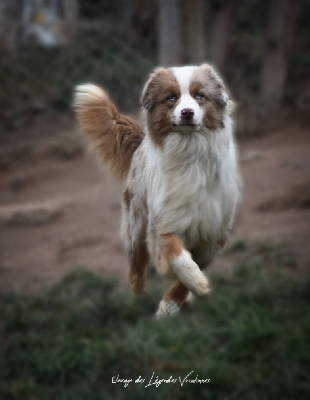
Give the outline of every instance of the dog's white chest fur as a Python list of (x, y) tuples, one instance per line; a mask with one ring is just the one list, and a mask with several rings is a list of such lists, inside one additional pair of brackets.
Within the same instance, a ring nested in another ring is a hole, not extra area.
[(235, 211), (238, 198), (237, 176), (234, 145), (229, 132), (223, 131), (218, 133), (204, 132), (196, 132), (189, 134), (171, 134), (167, 138), (163, 149), (157, 149), (147, 137), (143, 147), (146, 158), (147, 172), (147, 201), (149, 212), (149, 216), (156, 225), (157, 229), (160, 234), (174, 233), (180, 236), (188, 247), (194, 246), (196, 241), (218, 239), (224, 226), (228, 225)]

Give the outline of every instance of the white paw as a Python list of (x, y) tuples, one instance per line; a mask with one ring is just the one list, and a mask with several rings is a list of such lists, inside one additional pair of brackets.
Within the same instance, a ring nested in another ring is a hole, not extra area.
[(194, 303), (195, 299), (195, 297), (193, 293), (191, 292), (189, 292), (186, 298), (185, 303), (190, 304)]
[(161, 318), (165, 316), (173, 315), (178, 314), (179, 310), (179, 308), (177, 304), (172, 300), (168, 301), (162, 300), (161, 301), (159, 304), (158, 311), (157, 309), (156, 316), (157, 318)]
[(173, 271), (178, 277), (181, 282), (192, 292), (200, 296), (206, 295), (210, 292), (210, 288), (208, 280), (206, 276), (202, 272), (199, 268), (197, 264), (193, 261), (189, 251), (183, 250), (180, 256), (176, 257), (171, 263)]

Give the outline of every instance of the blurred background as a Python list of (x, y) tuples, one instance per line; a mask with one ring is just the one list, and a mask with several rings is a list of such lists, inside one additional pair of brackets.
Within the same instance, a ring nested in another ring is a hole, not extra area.
[[(111, 384), (111, 377), (119, 373), (134, 378), (144, 373), (149, 378), (153, 370), (162, 377), (185, 375), (193, 369), (212, 384), (187, 386), (167, 385), (147, 392), (148, 398), (188, 398), (302, 399), (310, 397), (310, 384), (306, 372), (310, 366), (309, 332), (310, 320), (307, 304), (309, 300), (310, 168), (310, 52), (309, 0), (113, 0), (0, 0), (0, 316), (0, 399), (123, 399), (145, 399), (146, 393), (142, 384), (126, 388)], [(235, 122), (241, 172), (244, 183), (243, 204), (230, 242), (209, 270), (215, 291), (210, 299), (197, 302), (178, 317), (158, 325), (151, 318), (166, 286), (150, 269), (148, 296), (134, 300), (128, 291), (126, 258), (119, 238), (122, 186), (96, 164), (77, 128), (71, 106), (75, 84), (90, 82), (103, 86), (123, 113), (140, 118), (139, 96), (149, 73), (157, 66), (196, 64), (208, 61), (219, 70), (237, 104)], [(179, 327), (176, 341), (175, 324)]]
[[(159, 65), (195, 64), (207, 61), (215, 65), (222, 73), (241, 109), (250, 108), (252, 113), (251, 118), (261, 118), (258, 108), (270, 110), (305, 110), (309, 105), (309, 30), (307, 18), (310, 6), (308, 0), (292, 1), (274, 1), (177, 0), (173, 1), (145, 0), (119, 1), (107, 0), (2, 0), (0, 9), (1, 77), (1, 127), (4, 131), (33, 123), (38, 114), (54, 113), (61, 114), (68, 113), (71, 107), (72, 89), (75, 84), (86, 81), (96, 82), (105, 86), (119, 106), (126, 112), (136, 112), (141, 88), (152, 68)], [(247, 131), (258, 127), (242, 125), (242, 129)]]

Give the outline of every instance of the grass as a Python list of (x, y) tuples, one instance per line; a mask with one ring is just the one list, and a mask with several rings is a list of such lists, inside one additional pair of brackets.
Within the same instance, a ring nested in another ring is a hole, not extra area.
[[(250, 261), (238, 267), (233, 273), (223, 276), (212, 275), (213, 293), (208, 299), (197, 300), (193, 307), (185, 310), (178, 316), (159, 321), (155, 320), (153, 316), (163, 288), (157, 277), (151, 276), (149, 281), (150, 293), (144, 297), (135, 299), (127, 292), (115, 290), (115, 283), (83, 270), (69, 275), (57, 285), (39, 295), (27, 296), (12, 294), (0, 294), (0, 398), (4, 400), (31, 399), (83, 400), (136, 399), (258, 399), (310, 399), (310, 381), (308, 377), (310, 362), (310, 317), (308, 304), (310, 299), (310, 277), (286, 273), (280, 268), (267, 268), (262, 261)], [(182, 379), (192, 371), (190, 378), (210, 379), (209, 383), (185, 383), (181, 387), (178, 378)], [(153, 379), (176, 379), (176, 383), (162, 383), (157, 389), (155, 385), (147, 386), (154, 371)], [(144, 383), (112, 383), (112, 376), (122, 379), (145, 379)]]

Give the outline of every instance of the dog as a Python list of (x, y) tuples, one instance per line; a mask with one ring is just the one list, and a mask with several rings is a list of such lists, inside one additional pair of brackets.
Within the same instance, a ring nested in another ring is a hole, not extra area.
[(199, 66), (189, 66), (169, 68), (157, 68), (150, 76), (143, 89), (141, 99), (143, 124), (119, 113), (105, 91), (92, 84), (81, 85), (76, 88), (75, 105), (78, 121), (82, 129), (91, 140), (93, 149), (101, 163), (108, 167), (117, 178), (127, 181), (123, 196), (121, 234), (129, 262), (129, 279), (134, 294), (144, 294), (147, 264), (152, 261), (160, 275), (173, 279), (173, 283), (160, 302), (156, 316), (177, 314), (191, 292), (199, 296), (207, 295), (210, 290), (208, 279), (202, 270), (206, 268), (224, 245), (231, 231), (240, 197), (240, 189), (232, 117), (233, 103), (221, 78), (212, 66), (204, 64)]

